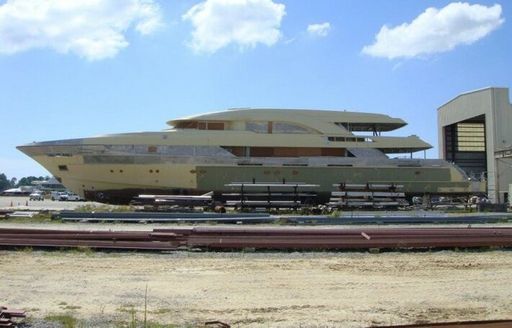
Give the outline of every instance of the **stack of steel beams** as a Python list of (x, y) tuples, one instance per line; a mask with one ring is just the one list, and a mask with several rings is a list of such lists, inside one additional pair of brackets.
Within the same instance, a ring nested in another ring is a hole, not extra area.
[(25, 311), (16, 309), (10, 309), (6, 308), (8, 307), (0, 306), (0, 327), (15, 327), (17, 326), (17, 322), (12, 319), (19, 318), (25, 318), (26, 316)]
[(405, 206), (409, 205), (405, 198), (405, 194), (403, 191), (403, 185), (387, 184), (352, 184), (340, 183), (332, 185), (338, 190), (332, 192), (330, 202), (327, 204), (332, 207), (339, 208), (396, 208), (400, 206)]
[(189, 228), (155, 229), (151, 231), (97, 231), (30, 229), (0, 229), (0, 246), (57, 247), (85, 247), (99, 249), (165, 250), (190, 249), (225, 250), (255, 249), (262, 250), (339, 250), (362, 249), (416, 249), (449, 248), (508, 247), (512, 247), (512, 228), (333, 228), (252, 228), (195, 227)]

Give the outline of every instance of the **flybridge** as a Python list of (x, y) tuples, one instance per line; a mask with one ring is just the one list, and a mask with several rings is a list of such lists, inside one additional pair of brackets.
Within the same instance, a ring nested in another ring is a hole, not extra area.
[(251, 120), (258, 121), (263, 121), (267, 120), (276, 121), (302, 123), (306, 125), (310, 122), (325, 122), (334, 123), (338, 122), (347, 123), (378, 124), (389, 124), (394, 125), (396, 129), (406, 124), (403, 120), (391, 117), (387, 115), (370, 113), (340, 111), (301, 109), (283, 109), (247, 108), (243, 109), (239, 108), (232, 108), (228, 110), (217, 112), (195, 115), (169, 121), (168, 124), (173, 125), (181, 121), (247, 121)]

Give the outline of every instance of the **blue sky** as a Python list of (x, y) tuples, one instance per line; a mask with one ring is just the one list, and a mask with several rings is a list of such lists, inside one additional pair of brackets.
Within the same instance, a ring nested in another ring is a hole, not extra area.
[(481, 1), (466, 3), (453, 3), (449, 1), (342, 1), (218, 0), (196, 1), (119, 0), (73, 1), (10, 0), (0, 2), (0, 111), (3, 123), (0, 132), (0, 171), (11, 177), (48, 174), (38, 164), (15, 149), (17, 145), (38, 141), (82, 137), (121, 132), (163, 130), (168, 119), (233, 107), (311, 108), (348, 110), (383, 113), (406, 120), (410, 124), (395, 133), (399, 135), (416, 134), (434, 146), (427, 157), (437, 158), (437, 125), (436, 108), (460, 93), (488, 86), (512, 87), (512, 51), (511, 8), (508, 2)]

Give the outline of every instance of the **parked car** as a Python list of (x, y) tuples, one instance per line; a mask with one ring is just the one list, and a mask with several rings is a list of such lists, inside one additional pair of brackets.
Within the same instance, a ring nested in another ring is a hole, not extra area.
[(68, 193), (67, 196), (67, 200), (70, 201), (81, 201), (82, 199), (76, 194), (72, 193)]
[(51, 196), (52, 200), (65, 201), (79, 201), (83, 200), (81, 197), (76, 194), (72, 192), (57, 192), (55, 191), (51, 193)]
[(34, 192), (29, 195), (29, 200), (39, 201), (43, 201), (44, 199), (44, 197), (42, 193), (38, 192)]
[(67, 192), (61, 192), (60, 191), (58, 200), (61, 201), (66, 201), (68, 200), (68, 196), (69, 196)]
[(52, 191), (51, 194), (51, 200), (55, 201), (57, 200), (61, 200), (61, 195), (67, 194), (65, 192), (59, 191)]

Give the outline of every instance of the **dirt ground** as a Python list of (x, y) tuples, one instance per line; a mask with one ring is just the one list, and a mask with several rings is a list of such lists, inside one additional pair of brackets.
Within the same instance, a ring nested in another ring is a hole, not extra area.
[(30, 317), (43, 318), (51, 314), (68, 313), (82, 320), (84, 326), (114, 326), (116, 322), (129, 321), (134, 309), (139, 320), (143, 317), (145, 291), (147, 286), (147, 314), (149, 320), (161, 323), (197, 327), (209, 320), (220, 320), (236, 327), (367, 327), (372, 325), (401, 324), (430, 321), (504, 319), (512, 317), (512, 251), (467, 252), (463, 251), (415, 252), (359, 253), (197, 253), (177, 252), (164, 254), (58, 251), (50, 252), (30, 250), (20, 251), (1, 250), (0, 255), (0, 267), (2, 279), (0, 286), (0, 303), (28, 311)]

